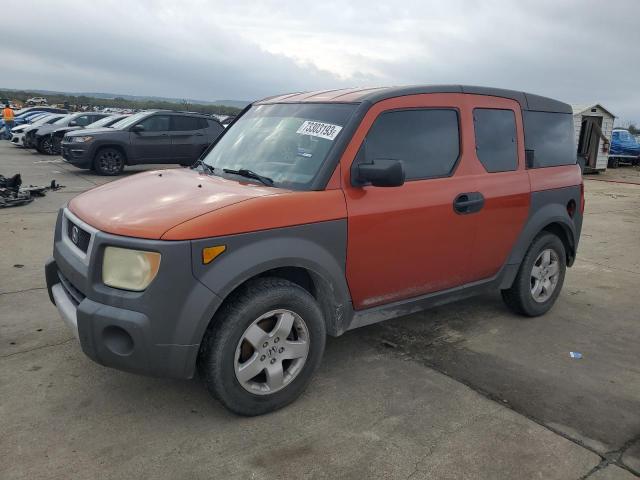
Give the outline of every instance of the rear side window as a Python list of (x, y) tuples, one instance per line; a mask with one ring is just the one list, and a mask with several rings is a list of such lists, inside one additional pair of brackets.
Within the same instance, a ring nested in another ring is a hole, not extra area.
[(513, 110), (491, 109), (479, 109), (474, 109), (474, 124), (477, 156), (483, 165), (487, 172), (491, 173), (517, 170), (517, 146), (515, 116)]
[(403, 164), (407, 180), (443, 177), (451, 174), (458, 159), (460, 150), (458, 116), (454, 109), (426, 109), (424, 110), (408, 110), (385, 112), (378, 117), (367, 134), (365, 146), (366, 161), (370, 162), (379, 159), (389, 159), (400, 160)]
[(177, 131), (185, 131), (196, 130), (201, 129), (200, 118), (196, 117), (180, 116), (172, 116), (172, 130)]
[(577, 160), (577, 149), (572, 115), (568, 113), (556, 113), (529, 111), (523, 111), (525, 142), (525, 149), (533, 152), (532, 168), (540, 168), (574, 164)]
[(204, 120), (205, 124), (203, 128), (210, 128), (216, 130), (220, 130), (223, 128), (221, 124), (217, 121), (208, 119), (206, 120), (202, 119)]

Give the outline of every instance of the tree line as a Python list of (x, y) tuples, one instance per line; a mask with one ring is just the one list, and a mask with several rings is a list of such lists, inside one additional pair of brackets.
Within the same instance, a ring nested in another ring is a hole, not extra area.
[(70, 106), (84, 106), (104, 108), (108, 107), (135, 110), (157, 109), (178, 110), (185, 110), (202, 113), (234, 116), (240, 112), (240, 108), (222, 105), (212, 105), (193, 103), (186, 100), (179, 102), (175, 102), (160, 100), (140, 100), (126, 99), (121, 97), (109, 98), (101, 98), (86, 96), (76, 96), (57, 93), (49, 93), (45, 95), (41, 93), (26, 91), (12, 91), (0, 90), (0, 97), (9, 99), (15, 102), (25, 103), (29, 98), (42, 96), (46, 96), (47, 100), (49, 104), (58, 104), (62, 105), (66, 103)]

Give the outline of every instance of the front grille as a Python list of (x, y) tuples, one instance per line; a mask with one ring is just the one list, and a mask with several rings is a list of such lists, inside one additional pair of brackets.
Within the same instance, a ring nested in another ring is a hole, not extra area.
[(88, 249), (91, 238), (90, 234), (69, 220), (67, 223), (67, 233), (68, 237), (74, 245), (78, 247), (82, 252), (86, 253)]
[(61, 284), (65, 290), (69, 295), (75, 304), (78, 305), (85, 299), (85, 295), (72, 284), (58, 269), (58, 275)]

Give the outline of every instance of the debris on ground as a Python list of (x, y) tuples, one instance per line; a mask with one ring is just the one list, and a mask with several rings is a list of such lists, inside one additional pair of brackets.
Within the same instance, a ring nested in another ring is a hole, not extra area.
[(40, 186), (30, 185), (27, 187), (22, 187), (22, 179), (20, 174), (16, 174), (11, 177), (5, 177), (0, 174), (0, 208), (4, 208), (9, 207), (25, 205), (32, 202), (35, 197), (44, 197), (47, 191), (56, 191), (65, 187), (59, 184), (54, 180), (47, 186)]
[(386, 347), (395, 349), (398, 348), (398, 344), (395, 343), (385, 339), (383, 339), (381, 343)]
[(569, 352), (571, 358), (577, 359), (581, 359), (582, 358), (582, 354), (579, 352), (575, 352), (571, 351), (573, 352)]

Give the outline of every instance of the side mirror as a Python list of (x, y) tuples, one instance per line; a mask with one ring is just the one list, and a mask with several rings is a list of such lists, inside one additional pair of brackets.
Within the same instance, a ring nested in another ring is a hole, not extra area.
[(403, 185), (405, 180), (405, 173), (401, 162), (397, 160), (392, 160), (378, 159), (370, 163), (361, 163), (356, 166), (355, 186), (362, 186), (368, 184), (379, 187), (395, 187)]
[(134, 125), (131, 129), (131, 131), (137, 133), (145, 131), (145, 127), (141, 124), (136, 124), (138, 125)]
[(71, 127), (79, 126), (77, 122), (78, 121), (72, 120), (74, 121), (70, 121), (68, 125)]

